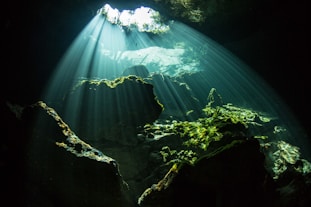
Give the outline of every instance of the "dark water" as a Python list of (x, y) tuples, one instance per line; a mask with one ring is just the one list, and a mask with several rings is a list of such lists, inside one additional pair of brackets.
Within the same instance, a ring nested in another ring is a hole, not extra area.
[[(311, 157), (309, 118), (311, 114), (307, 98), (310, 91), (306, 66), (307, 60), (305, 12), (303, 3), (295, 4), (276, 2), (259, 6), (250, 12), (219, 20), (212, 19), (203, 24), (183, 23), (177, 20), (167, 23), (170, 27), (169, 32), (158, 35), (142, 33), (135, 31), (126, 33), (116, 25), (112, 25), (104, 18), (96, 15), (96, 10), (104, 4), (100, 1), (38, 2), (34, 1), (30, 4), (10, 2), (9, 14), (4, 25), (5, 35), (2, 39), (6, 55), (4, 61), (8, 66), (4, 76), (9, 82), (2, 82), (4, 91), (3, 102), (7, 101), (23, 105), (31, 104), (42, 99), (57, 110), (61, 116), (82, 139), (96, 143), (96, 130), (100, 128), (100, 124), (131, 123), (132, 120), (124, 120), (124, 105), (132, 107), (141, 100), (137, 93), (125, 88), (113, 95), (98, 96), (92, 88), (86, 88), (76, 93), (74, 97), (68, 97), (73, 87), (85, 80), (113, 80), (127, 74), (142, 75), (145, 81), (153, 85), (153, 92), (166, 109), (158, 119), (195, 120), (201, 116), (202, 109), (207, 104), (209, 91), (214, 87), (222, 98), (223, 103), (231, 103), (236, 106), (253, 110), (271, 118), (274, 124), (287, 130), (286, 136), (276, 138), (281, 139), (301, 148), (304, 157)], [(15, 126), (9, 126), (3, 148), (5, 153), (14, 154), (15, 150), (27, 154), (27, 149), (23, 148), (17, 136), (12, 139), (9, 135)], [(3, 104), (5, 117), (10, 121), (14, 118), (7, 110), (7, 106)], [(6, 162), (20, 160), (18, 152), (14, 157), (5, 156)], [(17, 172), (23, 170), (24, 164), (19, 164), (11, 175), (20, 176)], [(114, 114), (112, 118), (102, 115), (109, 112)], [(135, 10), (138, 3), (134, 3), (128, 6)], [(137, 115), (129, 115), (138, 124)], [(126, 71), (132, 67), (140, 68), (135, 71)], [(43, 149), (33, 154), (39, 156)], [(15, 182), (24, 181), (22, 176)], [(140, 73), (141, 67), (148, 70)], [(108, 109), (101, 110), (104, 104)], [(139, 91), (144, 97), (145, 91)], [(127, 135), (137, 133), (130, 131)], [(37, 149), (38, 142), (33, 147)], [(119, 149), (110, 154), (117, 153)], [(161, 11), (166, 11), (160, 7)]]

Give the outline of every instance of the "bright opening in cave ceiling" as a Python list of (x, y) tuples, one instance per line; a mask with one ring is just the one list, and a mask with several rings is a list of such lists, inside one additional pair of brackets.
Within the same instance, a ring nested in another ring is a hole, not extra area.
[(120, 12), (117, 8), (113, 9), (109, 4), (105, 4), (103, 7), (98, 10), (98, 14), (99, 13), (105, 16), (110, 23), (115, 24), (127, 29), (127, 30), (131, 30), (135, 28), (141, 32), (147, 32), (156, 34), (165, 33), (170, 29), (169, 26), (164, 23), (163, 18), (158, 11), (156, 11), (148, 7), (141, 7), (134, 10), (124, 10)]

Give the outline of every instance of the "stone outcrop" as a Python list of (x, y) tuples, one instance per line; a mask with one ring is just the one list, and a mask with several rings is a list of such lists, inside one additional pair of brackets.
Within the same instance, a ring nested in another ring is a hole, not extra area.
[[(16, 185), (17, 190), (20, 186), (24, 191), (19, 201), (22, 205), (41, 206), (96, 206), (133, 206), (126, 195), (128, 188), (119, 171), (118, 162), (80, 139), (62, 119), (54, 109), (48, 106), (44, 102), (40, 101), (26, 107), (19, 107), (20, 117), (21, 118), (18, 130), (24, 130), (25, 125), (30, 131), (24, 131), (19, 138), (24, 142), (24, 150), (16, 153), (21, 155), (19, 162), (21, 162), (25, 169), (19, 173), (25, 180)], [(37, 124), (28, 124), (34, 122)]]
[[(102, 139), (129, 145), (136, 144), (136, 140), (130, 138), (136, 135), (138, 127), (142, 126), (147, 123), (151, 123), (159, 117), (163, 109), (162, 105), (157, 99), (153, 92), (153, 85), (146, 82), (141, 78), (133, 75), (118, 78), (114, 80), (81, 80), (66, 97), (64, 101), (66, 107), (64, 112), (66, 120), (79, 135), (83, 137), (88, 137), (89, 141), (100, 140)], [(72, 116), (74, 114), (77, 116)]]
[[(211, 206), (260, 206), (276, 207), (296, 205), (302, 207), (310, 205), (310, 180), (311, 164), (306, 160), (302, 158), (298, 148), (283, 141), (273, 141), (273, 135), (287, 131), (269, 126), (271, 119), (251, 110), (237, 107), (231, 104), (221, 104), (221, 98), (213, 88), (208, 95), (209, 102), (202, 111), (202, 117), (192, 121), (169, 120), (161, 119), (138, 128), (136, 133), (128, 134), (130, 140), (135, 140), (130, 145), (126, 142), (113, 142), (103, 139), (91, 145), (79, 137), (53, 108), (41, 101), (26, 107), (11, 104), (7, 104), (16, 117), (16, 121), (22, 123), (19, 127), (27, 126), (28, 131), (19, 138), (27, 140), (22, 154), (25, 171), (23, 175), (24, 202), (32, 206), (101, 206), (132, 207), (136, 206), (149, 207), (156, 207), (161, 206), (168, 207), (198, 205), (207, 203)], [(114, 82), (110, 82), (111, 89), (118, 85)], [(89, 83), (87, 89), (91, 91), (90, 86), (96, 83)], [(261, 130), (262, 134), (253, 134)], [(28, 125), (34, 121), (35, 125)], [(259, 130), (250, 130), (254, 128)]]

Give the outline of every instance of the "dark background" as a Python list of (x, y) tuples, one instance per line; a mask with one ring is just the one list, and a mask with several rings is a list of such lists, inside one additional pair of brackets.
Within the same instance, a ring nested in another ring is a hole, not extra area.
[[(225, 16), (221, 15), (208, 18), (204, 24), (185, 22), (204, 33), (227, 48), (244, 61), (264, 78), (289, 107), (310, 136), (310, 122), (311, 112), (309, 104), (310, 87), (309, 72), (309, 62), (307, 6), (306, 1), (270, 0), (261, 0), (247, 10), (237, 12), (233, 10), (231, 14)], [(1, 52), (2, 64), (2, 107), (6, 108), (5, 101), (21, 104), (30, 104), (40, 99), (44, 87), (61, 57), (74, 39), (96, 13), (97, 9), (110, 1), (90, 0), (47, 0), (43, 1), (35, 0), (27, 0), (23, 1), (10, 1), (5, 3), (2, 12)], [(143, 5), (155, 5), (152, 0), (147, 1), (119, 1), (112, 1), (117, 6), (123, 5), (134, 8), (143, 2)], [(160, 6), (158, 10), (164, 10)]]
[[(25, 180), (24, 169), (25, 150), (27, 141), (24, 134), (27, 130), (16, 132), (16, 128), (23, 129), (6, 105), (6, 101), (16, 104), (23, 105), (32, 104), (40, 99), (45, 86), (58, 62), (73, 40), (93, 17), (97, 10), (106, 2), (99, 0), (18, 0), (2, 2), (1, 21), (1, 88), (0, 109), (3, 121), (4, 132), (1, 136), (0, 155), (0, 172), (1, 182), (4, 186), (0, 198), (13, 203), (19, 203), (18, 199), (26, 195), (22, 187)], [(311, 134), (310, 120), (311, 112), (309, 101), (310, 92), (309, 57), (309, 46), (307, 5), (306, 1), (272, 0), (255, 0), (257, 5), (241, 12), (232, 11), (232, 13), (224, 16), (220, 15), (209, 18), (202, 24), (185, 22), (207, 35), (231, 51), (257, 72), (280, 96), (296, 116), (298, 120), (306, 130), (309, 138)], [(127, 0), (125, 5), (134, 8), (142, 2), (146, 5), (154, 5), (151, 0), (131, 1)], [(113, 0), (116, 6), (124, 5), (121, 0)], [(163, 11), (167, 9), (160, 6), (159, 10)], [(11, 199), (8, 195), (17, 197)]]

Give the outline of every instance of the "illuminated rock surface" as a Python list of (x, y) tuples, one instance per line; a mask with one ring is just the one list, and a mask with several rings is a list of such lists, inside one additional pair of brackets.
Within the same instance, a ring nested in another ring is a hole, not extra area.
[[(33, 206), (51, 205), (64, 206), (136, 206), (149, 207), (164, 206), (168, 207), (198, 205), (208, 199), (210, 206), (269, 206), (273, 207), (290, 206), (298, 203), (298, 206), (307, 206), (310, 201), (310, 180), (311, 166), (310, 162), (302, 158), (298, 147), (290, 145), (284, 141), (276, 141), (277, 137), (285, 131), (276, 126), (271, 128), (274, 124), (271, 119), (251, 110), (236, 107), (231, 104), (219, 105), (221, 98), (213, 88), (208, 96), (209, 101), (202, 113), (202, 117), (194, 121), (181, 121), (160, 119), (151, 124), (145, 124), (137, 134), (128, 135), (133, 139), (138, 140), (130, 145), (123, 142), (102, 140), (90, 145), (78, 137), (62, 119), (55, 110), (41, 101), (26, 107), (11, 104), (7, 104), (16, 117), (17, 122), (22, 123), (21, 129), (36, 117), (39, 122), (20, 139), (28, 139), (25, 154), (26, 181), (23, 186), (29, 192), (25, 195), (25, 202)], [(259, 130), (264, 134), (258, 134)]]
[[(117, 162), (91, 146), (80, 139), (61, 118), (54, 109), (49, 107), (43, 102), (40, 101), (29, 106), (23, 108), (18, 129), (24, 132), (20, 138), (27, 150), (17, 153), (21, 155), (20, 160), (23, 164), (25, 179), (17, 187), (22, 187), (24, 193), (20, 196), (18, 200), (12, 202), (18, 205), (45, 206), (106, 206), (131, 206), (124, 192), (128, 191), (128, 186), (123, 180), (120, 174)], [(35, 118), (40, 122), (35, 127), (30, 124)], [(29, 130), (23, 130), (32, 126), (33, 128)], [(12, 136), (16, 133), (12, 131)]]
[[(64, 112), (64, 113), (68, 114), (68, 121), (80, 136), (88, 137), (88, 141), (105, 139), (114, 142), (118, 142), (124, 144), (135, 145), (137, 140), (130, 137), (137, 135), (137, 127), (141, 126), (145, 124), (154, 122), (159, 116), (163, 109), (161, 104), (153, 94), (153, 85), (150, 84), (135, 76), (125, 76), (112, 81), (106, 80), (80, 80), (67, 95), (63, 101), (71, 106)], [(69, 115), (79, 113), (79, 120), (76, 120), (76, 117)], [(80, 104), (76, 107), (72, 106), (76, 103)], [(96, 110), (92, 107), (96, 105)]]
[(177, 76), (183, 73), (199, 71), (199, 69), (193, 69), (199, 65), (199, 61), (195, 58), (191, 59), (189, 57), (191, 53), (188, 48), (183, 48), (181, 44), (180, 46), (176, 45), (176, 48), (167, 48), (154, 46), (136, 50), (129, 50), (120, 52), (116, 55), (111, 51), (103, 49), (101, 52), (103, 56), (107, 58), (112, 61), (116, 61), (119, 65), (143, 65), (148, 68), (149, 72), (154, 73), (159, 73), (170, 76)]
[(245, 142), (226, 150), (219, 154), (207, 159), (203, 159), (194, 166), (186, 165), (175, 173), (174, 177), (169, 186), (165, 186), (159, 189), (154, 188), (153, 192), (141, 199), (141, 206), (188, 206), (186, 205), (200, 206), (204, 203), (208, 203), (208, 206), (270, 206), (269, 200), (273, 195), (271, 191), (271, 179), (263, 167), (264, 157), (259, 150), (259, 145), (255, 140)]

